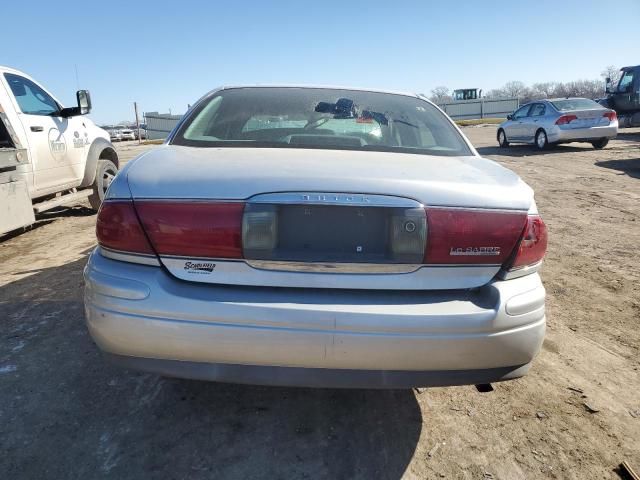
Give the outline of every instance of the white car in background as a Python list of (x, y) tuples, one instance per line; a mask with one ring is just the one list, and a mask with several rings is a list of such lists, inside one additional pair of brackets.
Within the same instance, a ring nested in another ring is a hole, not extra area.
[(122, 136), (120, 130), (118, 129), (109, 129), (108, 131), (110, 136), (110, 140), (113, 141), (118, 141), (122, 140)]
[(96, 343), (113, 361), (126, 366), (172, 376), (244, 383), (333, 387), (400, 387), (489, 383), (524, 376), (542, 344), (545, 330), (545, 291), (538, 273), (547, 245), (546, 228), (536, 209), (533, 192), (514, 172), (480, 156), (458, 128), (442, 111), (420, 96), (354, 89), (286, 87), (236, 87), (213, 91), (194, 104), (164, 145), (130, 161), (111, 185), (97, 219), (98, 244), (84, 270), (87, 327)]
[[(142, 128), (140, 128), (139, 131), (140, 132), (139, 135), (140, 139), (144, 139), (143, 140), (147, 138), (147, 134), (146, 129)], [(138, 140), (138, 129), (133, 128), (134, 135), (136, 140)]]
[(120, 129), (121, 140), (134, 140), (137, 138), (136, 137), (133, 130), (129, 128), (124, 128)]

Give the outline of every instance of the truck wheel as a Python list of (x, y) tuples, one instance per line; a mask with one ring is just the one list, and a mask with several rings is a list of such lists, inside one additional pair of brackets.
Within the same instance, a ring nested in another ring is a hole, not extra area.
[(93, 194), (88, 198), (92, 209), (96, 211), (98, 210), (104, 198), (108, 188), (118, 171), (114, 163), (108, 160), (99, 160), (97, 164), (96, 175), (93, 185)]
[(602, 149), (607, 145), (609, 140), (607, 138), (603, 138), (593, 142), (591, 142), (593, 147), (596, 149)]
[(543, 150), (547, 148), (549, 144), (548, 143), (548, 139), (546, 133), (543, 129), (541, 129), (536, 132), (535, 139), (535, 144), (536, 146), (539, 150)]

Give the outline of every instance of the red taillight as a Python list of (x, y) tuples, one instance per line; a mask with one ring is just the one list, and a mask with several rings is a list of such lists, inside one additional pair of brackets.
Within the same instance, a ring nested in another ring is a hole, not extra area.
[(606, 112), (602, 115), (607, 118), (608, 118), (610, 122), (617, 120), (617, 115), (615, 111), (610, 111), (612, 112)]
[(429, 264), (502, 264), (509, 258), (519, 240), (526, 222), (527, 213), (521, 212), (498, 212), (474, 210), (427, 208), (428, 237), (424, 263)]
[(578, 116), (569, 114), (570, 115), (563, 115), (556, 120), (555, 124), (558, 125), (563, 125), (568, 124), (572, 121), (577, 119), (577, 117)]
[(96, 234), (99, 244), (103, 247), (115, 250), (135, 253), (150, 254), (154, 253), (143, 231), (136, 214), (132, 201), (126, 200), (124, 201), (107, 201), (103, 203), (98, 214), (96, 226)]
[(507, 267), (511, 269), (515, 269), (520, 268), (540, 262), (543, 258), (546, 252), (548, 235), (546, 226), (542, 219), (536, 215), (532, 215), (528, 217), (526, 226), (512, 262)]
[[(99, 244), (103, 247), (123, 252), (209, 258), (243, 258), (242, 242), (244, 203), (228, 203), (185, 201), (141, 201), (119, 200), (104, 202), (98, 215), (96, 230)], [(424, 264), (453, 264), (503, 265), (508, 269), (516, 269), (541, 261), (546, 251), (547, 233), (545, 225), (539, 216), (532, 216), (522, 212), (501, 212), (482, 210), (428, 207), (426, 211), (427, 235)]]
[(147, 234), (156, 252), (160, 255), (170, 255), (215, 258), (242, 258), (242, 227), (243, 203), (220, 203), (189, 201), (136, 201), (135, 206)]

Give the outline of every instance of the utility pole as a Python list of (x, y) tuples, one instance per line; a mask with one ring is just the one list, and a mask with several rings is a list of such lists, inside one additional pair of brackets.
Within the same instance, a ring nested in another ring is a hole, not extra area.
[(137, 136), (139, 144), (139, 146), (142, 142), (141, 141), (140, 128), (138, 112), (137, 102), (134, 102), (135, 120), (136, 122)]

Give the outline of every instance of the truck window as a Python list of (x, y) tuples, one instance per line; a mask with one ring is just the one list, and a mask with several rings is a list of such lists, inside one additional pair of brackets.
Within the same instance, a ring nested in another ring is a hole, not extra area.
[(626, 71), (620, 81), (618, 87), (618, 92), (621, 93), (626, 93), (631, 90), (630, 89), (632, 85), (634, 76), (634, 72), (632, 71)]
[(49, 116), (58, 112), (60, 108), (56, 101), (40, 87), (29, 79), (14, 74), (4, 73), (5, 77), (18, 104), (22, 112), (26, 114)]

